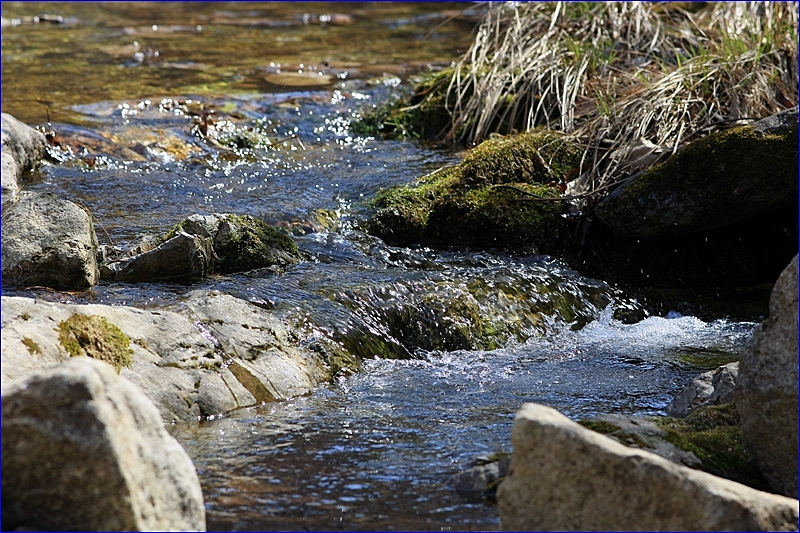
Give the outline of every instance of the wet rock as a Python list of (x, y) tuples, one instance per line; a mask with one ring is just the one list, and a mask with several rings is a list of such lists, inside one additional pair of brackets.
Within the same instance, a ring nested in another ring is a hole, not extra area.
[(797, 108), (780, 117), (768, 118), (762, 123), (716, 132), (691, 144), (670, 158), (616, 189), (596, 207), (595, 214), (617, 237), (628, 240), (652, 241), (709, 230), (797, 205)]
[(122, 281), (175, 280), (200, 278), (210, 272), (214, 255), (210, 239), (182, 232), (178, 232), (173, 236), (154, 248), (125, 259), (105, 264), (101, 271), (102, 278), (107, 280)]
[(511, 454), (501, 454), (497, 456), (484, 456), (471, 461), (463, 470), (451, 477), (447, 484), (464, 497), (473, 500), (484, 500), (495, 501), (497, 487), (499, 483), (508, 473), (511, 462)]
[(742, 436), (744, 444), (772, 488), (778, 493), (797, 498), (798, 396), (798, 259), (796, 255), (776, 282), (771, 295), (769, 317), (757, 326), (741, 357), (739, 364), (739, 378), (735, 393), (735, 402), (741, 416)]
[(18, 182), (24, 171), (31, 169), (41, 160), (45, 153), (47, 143), (44, 134), (26, 125), (7, 113), (0, 114), (2, 126), (2, 149), (0, 153), (0, 171), (3, 200), (14, 197), (19, 190)]
[(517, 414), (512, 434), (514, 452), (510, 473), (497, 490), (502, 529), (519, 531), (564, 530), (740, 530), (763, 531), (797, 530), (798, 500), (758, 491), (737, 483), (679, 465), (648, 452), (629, 448), (583, 427), (550, 408), (535, 404), (525, 404)]
[(738, 361), (721, 366), (714, 370), (700, 374), (680, 391), (667, 407), (667, 415), (675, 417), (684, 417), (699, 407), (707, 405), (717, 405), (733, 401), (734, 391), (738, 375)]
[[(62, 325), (77, 315), (102, 318), (123, 334), (131, 351), (129, 366), (121, 366), (120, 375), (138, 386), (157, 406), (165, 420), (187, 421), (305, 393), (331, 377), (332, 371), (322, 358), (289, 333), (287, 327), (263, 309), (226, 295), (196, 293), (187, 298), (181, 314), (164, 310), (145, 310), (121, 306), (64, 304), (19, 297), (2, 297), (2, 330), (3, 363), (0, 368), (3, 390), (27, 378), (32, 372), (59, 364), (70, 357), (69, 345), (72, 337), (65, 339), (61, 336)], [(87, 335), (83, 342), (94, 345), (114, 342), (109, 337), (100, 339)]]
[(59, 198), (53, 194), (25, 191), (4, 206), (2, 229), (2, 271), (3, 285), (40, 285), (63, 290), (82, 289), (93, 286), (100, 280), (96, 257), (98, 243), (90, 215), (77, 204)]
[(80, 356), (34, 375), (2, 395), (2, 502), (3, 506), (2, 525), (4, 530), (158, 531), (205, 530), (205, 511), (200, 483), (191, 460), (176, 440), (167, 432), (153, 403), (137, 388), (121, 377), (107, 364)]
[(177, 225), (176, 230), (212, 239), (214, 250), (219, 259), (218, 270), (227, 273), (267, 267), (282, 268), (298, 263), (301, 259), (296, 243), (288, 235), (257, 218), (249, 215), (217, 214), (208, 215), (192, 215)]
[(238, 356), (229, 363), (228, 368), (253, 396), (258, 403), (285, 399), (306, 393), (319, 383), (328, 380), (330, 376), (317, 355), (298, 346), (299, 340), (287, 326), (273, 317), (270, 312), (248, 302), (223, 293), (196, 291), (188, 295), (185, 303), (188, 315), (201, 322), (217, 342), (218, 349)]

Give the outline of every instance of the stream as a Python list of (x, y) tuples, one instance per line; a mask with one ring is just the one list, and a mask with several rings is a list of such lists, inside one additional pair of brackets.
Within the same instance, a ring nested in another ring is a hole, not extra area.
[[(369, 199), (383, 188), (406, 183), (460, 160), (460, 153), (414, 141), (390, 141), (354, 135), (349, 126), (362, 110), (408, 88), (415, 73), (444, 68), (468, 47), (480, 5), (388, 3), (358, 4), (316, 3), (3, 3), (3, 111), (55, 134), (52, 160), (34, 172), (25, 189), (51, 192), (85, 205), (97, 220), (100, 244), (130, 247), (145, 236), (164, 233), (189, 214), (223, 212), (255, 215), (292, 233), (306, 260), (282, 274), (258, 271), (212, 276), (190, 283), (105, 283), (81, 293), (54, 293), (38, 288), (3, 293), (62, 300), (174, 310), (191, 290), (219, 290), (250, 301), (309, 328), (304, 332), (330, 336), (356, 328), (406, 354), (402, 359), (366, 358), (363, 372), (340, 377), (304, 396), (170, 427), (195, 463), (205, 495), (208, 530), (497, 530), (500, 524), (496, 504), (456, 493), (448, 479), (478, 457), (511, 451), (510, 436), (515, 411), (526, 401), (549, 405), (576, 419), (602, 413), (663, 415), (670, 399), (697, 374), (737, 359), (756, 323), (717, 317), (681, 315), (650, 316), (634, 298), (600, 280), (585, 277), (562, 262), (546, 256), (513, 257), (500, 253), (391, 247), (361, 231)], [(441, 308), (465, 303), (498, 326), (514, 324), (497, 346), (467, 335), (469, 318), (442, 314)], [(398, 315), (419, 317), (417, 333), (391, 326)], [(211, 125), (226, 148), (221, 150), (197, 133), (200, 126)]]

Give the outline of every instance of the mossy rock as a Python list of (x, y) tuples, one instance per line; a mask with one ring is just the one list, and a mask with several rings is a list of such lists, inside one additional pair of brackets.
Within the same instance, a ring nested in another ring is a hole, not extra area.
[(229, 273), (268, 267), (284, 268), (299, 262), (301, 258), (297, 245), (292, 238), (283, 231), (268, 224), (262, 220), (249, 215), (223, 214), (203, 215), (193, 215), (180, 222), (163, 238), (167, 240), (180, 231), (211, 238), (217, 259), (216, 270), (225, 273)]
[(694, 453), (702, 462), (701, 469), (712, 474), (738, 482), (760, 490), (770, 491), (764, 479), (745, 451), (742, 440), (739, 418), (734, 402), (721, 405), (700, 407), (685, 418), (664, 417), (655, 419), (657, 426), (667, 433), (666, 440), (684, 450)]
[(797, 205), (798, 138), (796, 121), (792, 126), (776, 131), (762, 131), (756, 126), (739, 127), (713, 133), (691, 144), (673, 156), (617, 189), (595, 208), (596, 215), (617, 237), (633, 241), (654, 241), (714, 229)]
[(471, 150), (460, 164), (440, 170), (423, 178), (413, 186), (400, 186), (381, 192), (372, 204), (374, 211), (367, 224), (367, 231), (393, 245), (413, 245), (449, 246), (549, 252), (561, 247), (567, 226), (562, 216), (565, 206), (558, 200), (544, 201), (540, 198), (557, 198), (560, 193), (558, 188), (567, 174), (576, 172), (580, 165), (581, 151), (557, 134), (548, 132), (532, 132), (508, 137), (495, 136)]
[(278, 229), (257, 218), (247, 215), (228, 215), (221, 225), (219, 231), (214, 239), (214, 247), (219, 260), (219, 270), (223, 272), (233, 272), (257, 268), (276, 266), (284, 267), (300, 262), (300, 256), (296, 243), (287, 235)]
[(118, 373), (125, 367), (131, 367), (133, 363), (133, 351), (130, 347), (130, 338), (116, 326), (110, 323), (103, 317), (77, 313), (59, 324), (59, 341), (71, 356), (87, 356), (104, 361), (112, 365)]

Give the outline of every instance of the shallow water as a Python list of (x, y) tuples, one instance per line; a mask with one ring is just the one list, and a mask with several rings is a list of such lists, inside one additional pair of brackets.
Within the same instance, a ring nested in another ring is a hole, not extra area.
[[(131, 246), (144, 234), (161, 234), (192, 213), (232, 212), (256, 215), (291, 232), (307, 260), (280, 275), (255, 271), (185, 283), (104, 283), (86, 292), (66, 294), (31, 288), (15, 292), (50, 299), (178, 309), (189, 290), (222, 290), (269, 309), (302, 326), (302, 334), (336, 337), (355, 328), (410, 359), (368, 359), (363, 373), (342, 378), (305, 396), (171, 428), (197, 465), (206, 500), (209, 530), (490, 530), (500, 527), (496, 506), (454, 493), (447, 479), (475, 457), (509, 450), (513, 415), (523, 402), (540, 402), (577, 419), (597, 413), (662, 414), (670, 398), (697, 373), (734, 360), (755, 324), (722, 320), (705, 322), (691, 316), (648, 317), (636, 300), (600, 281), (587, 278), (549, 257), (389, 247), (359, 230), (368, 201), (381, 188), (406, 183), (459, 159), (459, 154), (414, 142), (385, 141), (353, 135), (348, 127), (359, 110), (409, 86), (409, 74), (447, 65), (469, 44), (473, 14), (451, 20), (453, 4), (160, 3), (38, 4), (3, 2), (3, 16), (21, 23), (3, 30), (3, 110), (33, 124), (48, 125), (61, 145), (24, 186), (81, 202), (94, 214), (101, 244)], [(213, 110), (218, 135), (255, 135), (261, 145), (224, 151), (197, 133), (199, 111)], [(464, 341), (471, 317), (447, 315), (441, 309), (464, 304), (499, 329), (515, 321), (514, 334)], [(35, 23), (21, 17), (46, 13), (64, 15), (63, 23)], [(415, 316), (419, 328), (397, 325), (397, 316)]]
[(498, 530), (497, 508), (476, 498), (462, 497), (448, 486), (448, 479), (476, 457), (510, 450), (510, 433), (515, 411), (526, 401), (554, 406), (569, 416), (578, 418), (600, 413), (661, 414), (671, 395), (699, 369), (685, 359), (701, 360), (700, 369), (731, 361), (751, 330), (751, 324), (723, 322), (705, 323), (692, 317), (652, 318), (627, 326), (604, 315), (578, 332), (566, 329), (554, 335), (497, 351), (461, 351), (432, 354), (422, 360), (375, 360), (368, 363), (366, 371), (289, 402), (245, 410), (223, 419), (204, 422), (197, 428), (175, 428), (179, 438), (194, 457), (204, 486), (211, 530)]

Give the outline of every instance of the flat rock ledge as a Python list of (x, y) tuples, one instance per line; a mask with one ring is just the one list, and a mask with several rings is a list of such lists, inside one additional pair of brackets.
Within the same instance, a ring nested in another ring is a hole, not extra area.
[(331, 371), (319, 355), (304, 346), (288, 327), (268, 311), (248, 302), (223, 293), (196, 291), (187, 296), (179, 313), (165, 310), (144, 310), (130, 307), (89, 304), (62, 304), (22, 297), (1, 297), (2, 328), (0, 336), (3, 357), (2, 372), (3, 394), (12, 385), (26, 379), (35, 372), (64, 362), (74, 355), (98, 355), (97, 346), (103, 347), (102, 353), (116, 353), (120, 375), (141, 388), (155, 404), (165, 421), (189, 421), (271, 401), (282, 400), (306, 393), (318, 384), (330, 380)]
[(798, 500), (755, 490), (740, 484), (682, 466), (646, 451), (633, 449), (583, 427), (550, 407), (526, 403), (517, 413), (512, 433), (514, 452), (509, 476), (500, 485), (497, 496), (502, 529), (513, 531), (614, 531), (798, 531)]

